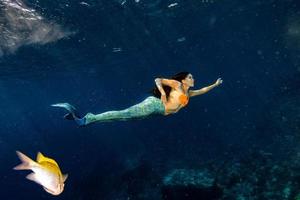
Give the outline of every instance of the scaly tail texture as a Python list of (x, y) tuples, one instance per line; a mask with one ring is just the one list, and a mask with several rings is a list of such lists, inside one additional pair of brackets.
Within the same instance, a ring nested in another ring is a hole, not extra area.
[(14, 170), (30, 170), (35, 164), (36, 166), (36, 162), (32, 160), (32, 159), (28, 157), (24, 154), (19, 151), (16, 151), (17, 154), (19, 158), (22, 162), (21, 164), (15, 167), (14, 166)]
[(109, 111), (102, 113), (98, 114), (88, 113), (82, 118), (86, 120), (83, 122), (87, 125), (91, 123), (98, 122), (120, 121), (123, 121), (135, 119), (143, 119), (148, 117), (152, 115), (164, 115), (165, 111), (165, 109), (164, 105), (161, 100), (155, 97), (151, 96), (145, 99), (145, 100), (126, 109), (121, 110), (117, 111)]

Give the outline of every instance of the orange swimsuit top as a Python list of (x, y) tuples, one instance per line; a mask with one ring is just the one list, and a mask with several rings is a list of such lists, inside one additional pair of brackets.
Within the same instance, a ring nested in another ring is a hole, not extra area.
[(179, 96), (179, 100), (182, 105), (182, 106), (186, 106), (188, 103), (189, 99), (187, 95), (183, 94)]

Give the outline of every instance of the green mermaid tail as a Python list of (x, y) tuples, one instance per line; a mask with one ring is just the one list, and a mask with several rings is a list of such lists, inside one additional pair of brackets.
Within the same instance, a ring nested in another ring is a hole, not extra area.
[(126, 109), (118, 111), (110, 111), (98, 114), (88, 113), (82, 118), (81, 118), (76, 114), (76, 110), (75, 107), (67, 103), (64, 103), (54, 104), (51, 106), (65, 108), (69, 113), (64, 117), (74, 119), (77, 123), (77, 124), (81, 126), (83, 125), (87, 125), (91, 123), (99, 122), (120, 121), (125, 121), (133, 119), (141, 119), (146, 118), (152, 115), (164, 115), (165, 113), (165, 109), (164, 105), (161, 100), (155, 97), (151, 96), (150, 96), (140, 103), (132, 106)]

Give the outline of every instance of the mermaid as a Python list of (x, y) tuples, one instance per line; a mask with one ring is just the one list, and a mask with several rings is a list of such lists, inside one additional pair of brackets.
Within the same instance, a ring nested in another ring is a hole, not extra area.
[(194, 80), (192, 74), (188, 72), (181, 72), (176, 74), (169, 79), (163, 78), (156, 78), (155, 83), (156, 85), (152, 91), (152, 95), (146, 98), (146, 99), (139, 103), (123, 110), (111, 111), (104, 112), (99, 114), (87, 113), (84, 117), (80, 117), (75, 107), (68, 103), (60, 103), (50, 105), (56, 107), (60, 107), (65, 109), (69, 112), (63, 117), (69, 120), (73, 120), (80, 126), (85, 126), (97, 122), (124, 121), (134, 119), (141, 119), (146, 118), (150, 116), (157, 115), (166, 115), (173, 114), (177, 112), (188, 104), (190, 97), (201, 95), (206, 93), (217, 86), (219, 86), (223, 81), (219, 77), (215, 83), (206, 87), (196, 90), (190, 90), (190, 87), (194, 87)]

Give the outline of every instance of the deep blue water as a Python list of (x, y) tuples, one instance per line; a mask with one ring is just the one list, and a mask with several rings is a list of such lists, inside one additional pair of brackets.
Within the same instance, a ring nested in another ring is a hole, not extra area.
[[(299, 116), (279, 106), (299, 96), (300, 46), (300, 6), (297, 0), (258, 0), (246, 2), (235, 0), (180, 0), (174, 1), (164, 0), (101, 0), (75, 1), (69, 0), (29, 1), (0, 0), (0, 6), (0, 96), (0, 183), (1, 199), (13, 200), (24, 199), (108, 199), (155, 199), (150, 197), (138, 197), (134, 188), (139, 191), (144, 190), (143, 185), (159, 183), (163, 176), (170, 170), (178, 168), (195, 168), (205, 162), (221, 163), (225, 160), (235, 160), (248, 156), (249, 152), (260, 151), (272, 153), (278, 160), (297, 153), (299, 142), (297, 128)], [(70, 121), (63, 120), (64, 111), (49, 106), (58, 102), (71, 102), (83, 113), (90, 112), (98, 113), (109, 110), (123, 109), (139, 102), (148, 96), (156, 77), (169, 77), (180, 71), (190, 71), (196, 80), (195, 89), (214, 83), (220, 76), (224, 81), (221, 86), (202, 96), (192, 98), (188, 106), (177, 113), (168, 117), (161, 116), (135, 121), (100, 123), (80, 128)], [(69, 174), (64, 193), (57, 197), (52, 197), (36, 184), (25, 179), (27, 172), (18, 172), (11, 169), (20, 162), (15, 153), (18, 149), (34, 159), (38, 150), (58, 161), (63, 172)], [(140, 166), (146, 166), (144, 179), (134, 178), (127, 180), (125, 174)], [(291, 125), (281, 124), (275, 113), (285, 113)], [(30, 12), (10, 7), (14, 4), (35, 10)], [(42, 27), (50, 29), (45, 35)], [(25, 19), (34, 16), (35, 20)]]

